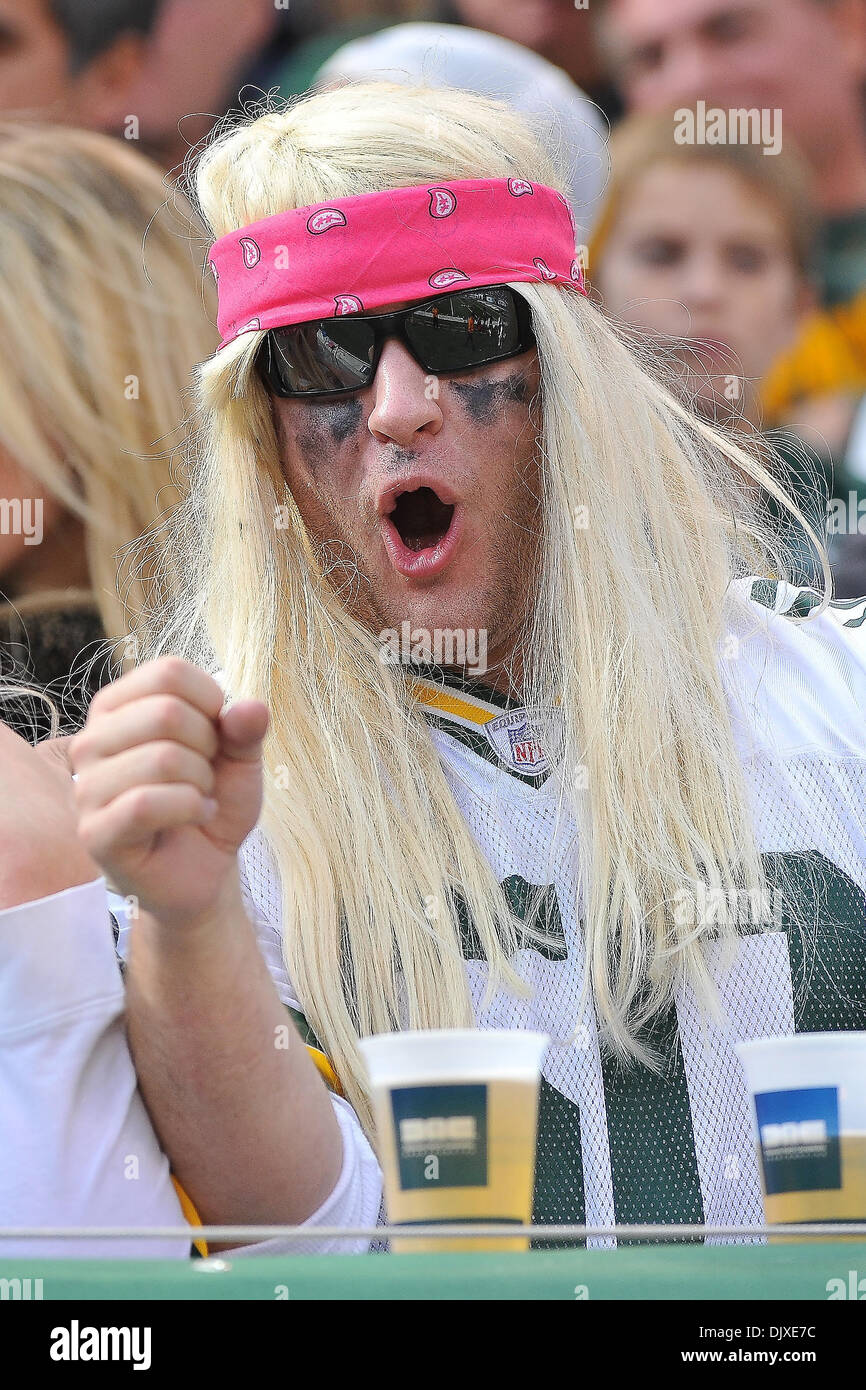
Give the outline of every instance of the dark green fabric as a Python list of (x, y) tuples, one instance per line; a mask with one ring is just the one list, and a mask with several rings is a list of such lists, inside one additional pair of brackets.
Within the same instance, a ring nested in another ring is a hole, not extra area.
[[(561, 961), (567, 959), (567, 947), (557, 898), (553, 886), (542, 887), (530, 884), (519, 875), (511, 875), (501, 883), (504, 900), (519, 922), (527, 922), (534, 933), (543, 935), (543, 940), (518, 937), (518, 949), (532, 949), (549, 961)], [(461, 934), (461, 951), (464, 960), (484, 960), (485, 956), (481, 942), (462, 895), (455, 892), (454, 905)]]
[(691, 1109), (675, 1010), (673, 1006), (642, 1029), (639, 1038), (663, 1061), (658, 1073), (640, 1064), (626, 1065), (610, 1055), (602, 1057), (602, 1071), (607, 1117), (615, 1216), (618, 1223), (701, 1224), (705, 1218), (695, 1146)]
[(799, 1032), (814, 1032), (866, 1030), (866, 898), (860, 888), (840, 868), (815, 851), (769, 854), (762, 857), (774, 901), (781, 904), (781, 925), (788, 935), (794, 1005), (795, 1028)]
[[(542, 1076), (539, 1103), (538, 1139), (532, 1220), (535, 1225), (585, 1224), (585, 1199), (579, 1106), (555, 1089)], [(536, 1238), (532, 1242), (532, 1249), (564, 1249), (563, 1243)], [(568, 1248), (586, 1244), (584, 1240), (568, 1241)]]
[(827, 307), (846, 302), (866, 286), (866, 208), (851, 213), (826, 219), (818, 243), (818, 273), (823, 302)]

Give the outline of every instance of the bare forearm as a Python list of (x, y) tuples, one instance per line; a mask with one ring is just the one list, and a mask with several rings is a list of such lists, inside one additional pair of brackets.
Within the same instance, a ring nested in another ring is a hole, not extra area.
[(306, 1220), (328, 1196), (340, 1175), (343, 1145), (328, 1093), (277, 995), (243, 908), (238, 882), (232, 882), (216, 912), (181, 929), (166, 927), (145, 913), (134, 927), (128, 977), (129, 1038), (144, 1098), (174, 1172), (194, 1202), (203, 1220), (215, 1223), (297, 1223)]
[(129, 1038), (146, 1106), (175, 1173), (208, 1223), (301, 1223), (320, 1210), (342, 1174), (342, 1136), (329, 1095), (278, 999), (242, 903), (236, 853), (256, 823), (262, 804), (262, 748), (269, 718), (262, 702), (241, 700), (225, 709), (224, 691), (209, 674), (175, 657), (166, 657), (137, 668), (101, 690), (92, 700), (85, 729), (70, 743), (79, 838), (122, 895), (136, 897), (144, 911), (133, 927), (128, 987)]

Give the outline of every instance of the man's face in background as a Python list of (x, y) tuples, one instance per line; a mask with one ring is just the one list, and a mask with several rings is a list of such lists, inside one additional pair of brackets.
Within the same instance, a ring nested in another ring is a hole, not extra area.
[(49, 0), (0, 0), (0, 113), (25, 116), (96, 129), (116, 130), (128, 113), (126, 97), (140, 69), (145, 47), (144, 37), (129, 30), (114, 37), (103, 50), (81, 65), (76, 64), (70, 38), (58, 22)]
[(531, 584), (539, 519), (537, 438), (540, 404), (531, 405), (540, 383), (536, 351), (452, 376), (427, 374), (398, 339), (386, 341), (372, 386), (344, 396), (297, 399), (274, 398), (272, 406), (285, 477), (312, 540), (322, 549), (326, 568), (345, 605), (376, 634), (408, 621), (414, 628), (484, 631), (491, 668), (506, 656), (520, 631)]
[(70, 104), (71, 82), (68, 70), (68, 48), (62, 32), (53, 20), (44, 0), (0, 0), (0, 107), (3, 111), (30, 110), (58, 116)]
[(593, 8), (600, 0), (590, 0), (579, 5), (573, 0), (452, 0), (451, 9), (467, 27), (496, 35), (530, 49), (566, 72), (580, 86), (592, 92), (598, 83), (606, 81), (605, 65), (597, 44)]
[(863, 0), (607, 0), (601, 20), (606, 47), (629, 110), (655, 111), (700, 100), (725, 108), (782, 109), (784, 130), (813, 162), (817, 160), (858, 108), (864, 71)]
[(575, 62), (580, 66), (582, 56), (579, 50), (588, 48), (592, 43), (591, 20), (586, 9), (576, 6), (573, 0), (501, 0), (455, 0), (455, 7), (463, 23), (470, 27), (496, 34), (529, 48), (571, 72)]

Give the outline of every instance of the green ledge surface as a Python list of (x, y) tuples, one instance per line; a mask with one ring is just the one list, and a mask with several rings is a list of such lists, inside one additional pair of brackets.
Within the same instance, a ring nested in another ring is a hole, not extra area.
[(857, 1282), (866, 1275), (866, 1241), (808, 1242), (769, 1246), (646, 1246), (616, 1250), (438, 1255), (389, 1255), (224, 1259), (228, 1269), (213, 1269), (207, 1261), (33, 1260), (0, 1261), (0, 1300), (28, 1297), (25, 1287), (1, 1281), (31, 1280), (29, 1298), (38, 1297), (34, 1280), (41, 1279), (42, 1300), (510, 1300), (612, 1300), (828, 1300), (829, 1296), (866, 1298), (866, 1278), (860, 1291)]

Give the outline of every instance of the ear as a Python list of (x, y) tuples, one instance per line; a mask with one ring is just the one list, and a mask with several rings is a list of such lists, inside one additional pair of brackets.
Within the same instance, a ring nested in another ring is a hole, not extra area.
[(127, 116), (138, 114), (129, 107), (144, 67), (148, 41), (141, 35), (126, 34), (121, 36), (82, 71), (75, 84), (75, 102), (77, 119), (82, 126), (114, 133), (120, 130)]

